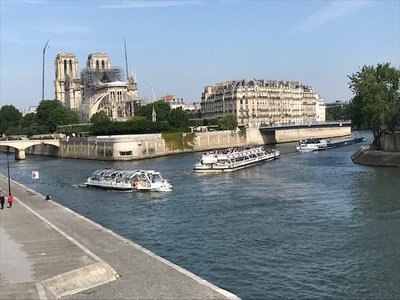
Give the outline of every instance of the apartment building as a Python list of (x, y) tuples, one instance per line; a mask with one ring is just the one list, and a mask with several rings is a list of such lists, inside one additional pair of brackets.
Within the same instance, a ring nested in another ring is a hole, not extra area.
[(313, 91), (312, 87), (304, 85), (298, 82), (290, 81), (266, 80), (240, 80), (228, 81), (205, 87), (201, 97), (201, 112), (202, 118), (222, 118), (228, 114), (236, 114), (239, 125), (256, 125), (267, 124), (276, 125), (307, 124), (325, 121), (325, 105), (322, 98)]

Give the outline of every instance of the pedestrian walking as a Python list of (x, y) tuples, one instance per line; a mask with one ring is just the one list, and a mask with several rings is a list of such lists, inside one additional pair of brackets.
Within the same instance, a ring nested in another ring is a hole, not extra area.
[(5, 198), (3, 194), (2, 193), (0, 197), (0, 201), (1, 209), (5, 208), (4, 207), (5, 201)]
[(8, 208), (11, 208), (12, 206), (13, 198), (12, 194), (9, 194), (8, 199), (7, 200), (9, 204)]

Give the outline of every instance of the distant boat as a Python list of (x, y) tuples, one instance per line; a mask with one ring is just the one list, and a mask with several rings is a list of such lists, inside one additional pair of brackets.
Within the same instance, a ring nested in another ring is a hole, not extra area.
[(299, 141), (299, 145), (296, 148), (297, 151), (303, 153), (316, 151), (323, 150), (327, 150), (329, 146), (329, 141), (324, 139), (318, 138), (310, 138), (303, 140)]
[(350, 135), (349, 137), (333, 139), (310, 138), (303, 140), (301, 140), (296, 148), (297, 151), (303, 153), (330, 149), (344, 146), (365, 141), (365, 138), (361, 136), (354, 137)]
[(260, 146), (245, 146), (241, 147), (235, 147), (220, 149), (218, 149), (204, 153), (194, 167), (194, 173), (207, 173), (214, 172), (218, 173), (223, 172), (230, 172), (249, 167), (262, 162), (276, 159), (280, 156), (280, 152), (277, 150), (267, 150)]
[(95, 171), (92, 175), (88, 177), (85, 183), (85, 186), (111, 190), (134, 191), (134, 190), (141, 191), (171, 191), (172, 186), (168, 180), (162, 178), (161, 174), (153, 170), (131, 170), (109, 169), (100, 169)]

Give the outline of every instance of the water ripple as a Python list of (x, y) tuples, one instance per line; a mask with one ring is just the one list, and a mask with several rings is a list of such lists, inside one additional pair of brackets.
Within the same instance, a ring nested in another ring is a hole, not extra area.
[[(30, 157), (25, 161), (12, 162), (12, 178), (44, 194), (51, 194), (54, 200), (80, 213), (223, 288), (245, 299), (398, 299), (400, 294), (400, 200), (400, 169), (374, 168), (352, 164), (350, 156), (360, 145), (355, 145), (317, 153), (299, 154), (294, 151), (294, 144), (276, 145), (283, 155), (279, 160), (259, 165), (230, 174), (195, 174), (191, 172), (199, 154), (186, 154), (133, 162), (102, 162)], [(89, 189), (81, 185), (86, 177), (100, 167), (146, 168), (159, 170), (172, 182), (173, 190), (168, 193), (123, 193)], [(40, 180), (33, 182), (30, 177), (32, 169), (40, 171)]]

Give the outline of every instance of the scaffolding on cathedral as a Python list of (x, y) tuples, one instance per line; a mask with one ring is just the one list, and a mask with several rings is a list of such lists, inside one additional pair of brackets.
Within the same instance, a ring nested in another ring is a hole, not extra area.
[(106, 83), (118, 81), (123, 81), (124, 74), (122, 69), (114, 67), (107, 69), (98, 69), (86, 68), (82, 70), (81, 75), (81, 79), (84, 86), (86, 86), (91, 87), (96, 86), (102, 83)]
[(122, 81), (124, 75), (122, 69), (114, 67), (106, 69), (100, 69), (86, 68), (82, 70), (81, 75), (81, 82), (83, 86), (83, 103), (87, 103), (92, 96), (96, 94), (96, 89), (102, 84), (118, 81)]

